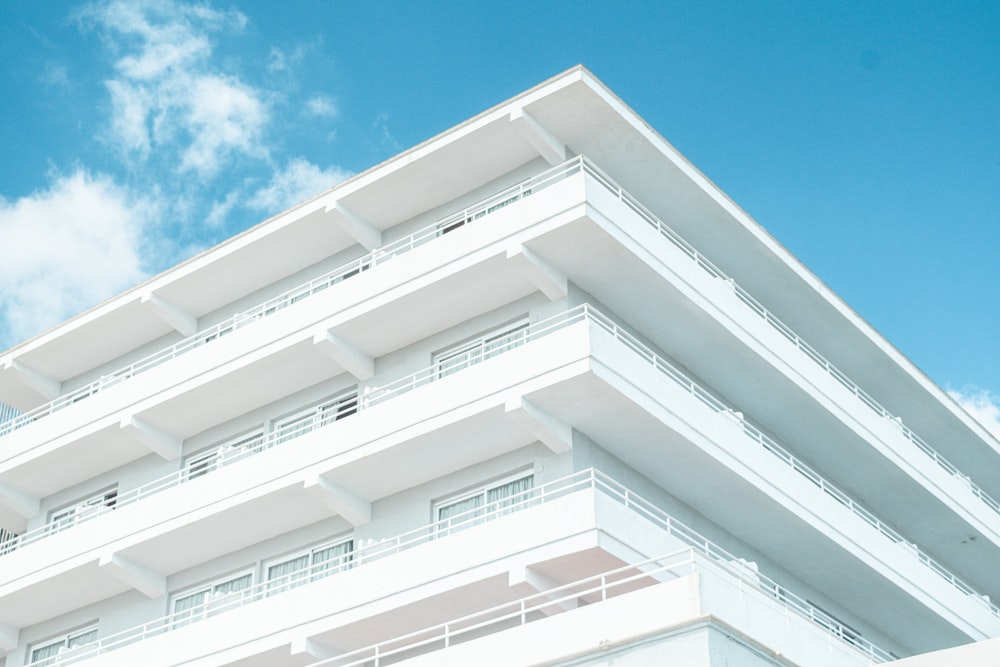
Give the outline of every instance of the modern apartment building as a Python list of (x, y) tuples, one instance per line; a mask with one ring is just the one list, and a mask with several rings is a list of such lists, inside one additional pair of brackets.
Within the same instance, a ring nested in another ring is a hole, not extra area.
[(0, 448), (0, 665), (271, 667), (314, 665), (689, 665), (846, 667), (875, 664), (1000, 636), (1000, 444), (588, 71), (579, 66), (533, 88), (0, 355)]

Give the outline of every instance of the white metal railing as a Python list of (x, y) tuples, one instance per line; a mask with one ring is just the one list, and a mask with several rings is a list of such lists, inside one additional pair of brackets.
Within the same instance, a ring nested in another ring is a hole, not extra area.
[(373, 251), (327, 274), (297, 287), (114, 373), (27, 412), (6, 411), (0, 414), (0, 436), (19, 428), (137, 374), (299, 301), (387, 260), (420, 246), (445, 232), (471, 222), (581, 171), (591, 176), (710, 275), (729, 284), (738, 298), (877, 414), (896, 423), (905, 437), (949, 474), (961, 480), (982, 503), (1000, 515), (1000, 503), (958, 469), (824, 357), (751, 295), (584, 156), (577, 156), (536, 176), (521, 182), (434, 223), (404, 238)]
[[(378, 542), (356, 543), (352, 552), (277, 579), (260, 583), (179, 613), (171, 614), (102, 638), (61, 656), (62, 664), (67, 665), (135, 643), (205, 619), (329, 577), (387, 556), (398, 554), (436, 539), (444, 539), (462, 530), (584, 491), (600, 492), (606, 497), (642, 517), (681, 541), (690, 549), (710, 559), (726, 570), (815, 624), (880, 662), (887, 660), (889, 655), (851, 629), (767, 577), (737, 564), (738, 559), (650, 502), (598, 470), (591, 468), (567, 476)], [(640, 568), (661, 558), (620, 568), (624, 571)], [(367, 600), (345, 611), (371, 603)], [(41, 661), (24, 667), (40, 667)], [(555, 604), (550, 600), (544, 606)], [(648, 571), (641, 576), (650, 577)]]
[[(748, 584), (746, 576), (717, 562), (702, 560), (697, 549), (684, 548), (662, 556), (608, 570), (541, 592), (399, 636), (332, 657), (309, 663), (308, 667), (381, 667), (434, 651), (446, 649), (453, 645), (549, 618), (553, 609), (571, 605), (575, 607), (582, 598), (590, 604), (597, 604), (639, 589), (706, 570), (738, 587)], [(855, 634), (847, 635), (839, 634), (844, 627), (826, 615), (813, 608), (809, 619), (830, 634), (848, 643), (852, 649), (859, 650), (871, 665), (892, 660), (891, 655)]]
[[(463, 363), (465, 367), (472, 366), (578, 323), (587, 322), (596, 325), (712, 410), (738, 422), (746, 436), (828, 494), (891, 541), (904, 547), (923, 564), (957, 589), (988, 609), (1000, 619), (1000, 608), (881, 520), (778, 443), (713, 394), (695, 382), (668, 361), (589, 304), (583, 304), (535, 323), (491, 347), (469, 343), (475, 348)], [(349, 391), (331, 400), (337, 402), (338, 408), (325, 413), (317, 412), (314, 419), (297, 423), (291, 427), (273, 431), (228, 456), (221, 456), (210, 466), (213, 470), (246, 458), (389, 399), (412, 391), (451, 374), (456, 370), (438, 363), (379, 387), (369, 388), (360, 397)], [(191, 478), (190, 470), (181, 470), (117, 496), (116, 507), (124, 506), (187, 481)], [(67, 526), (58, 528), (50, 524), (0, 544), (0, 555), (113, 510), (110, 506)], [(482, 340), (495, 338), (495, 332), (490, 332)], [(199, 476), (206, 473), (199, 468)]]
[(788, 340), (875, 413), (896, 423), (906, 438), (947, 472), (963, 481), (974, 495), (995, 512), (1000, 515), (1000, 503), (989, 495), (903, 423), (901, 419), (889, 411), (834, 365), (744, 289), (644, 206), (590, 161), (584, 159), (585, 171), (618, 197), (623, 203), (636, 213), (711, 276), (729, 284), (736, 296), (756, 314)]
[(240, 461), (341, 419), (357, 413), (357, 392), (353, 389), (327, 400), (325, 404), (336, 404), (336, 408), (322, 412), (318, 411), (310, 419), (245, 440), (241, 440), (236, 447), (220, 447), (213, 458), (202, 463), (196, 468), (186, 467), (135, 488), (120, 493), (113, 504), (96, 506), (85, 514), (74, 517), (74, 521), (65, 523), (51, 522), (30, 531), (0, 541), (0, 556), (50, 536), (70, 529), (76, 526), (139, 501)]
[(959, 590), (987, 608), (1000, 619), (1000, 608), (933, 559), (916, 545), (908, 541), (868, 510), (857, 503), (841, 490), (803, 462), (795, 457), (775, 440), (747, 421), (741, 413), (732, 409), (707, 390), (696, 383), (610, 319), (587, 305), (588, 317), (633, 351), (647, 360), (653, 367), (661, 372), (717, 413), (725, 414), (739, 423), (747, 436), (850, 510), (884, 536), (896, 543), (904, 546), (922, 563)]
[(175, 358), (286, 308), (343, 281), (408, 252), (463, 225), (470, 224), (499, 209), (560, 182), (569, 176), (580, 172), (582, 168), (581, 158), (576, 157), (476, 202), (401, 239), (387, 244), (317, 278), (288, 290), (281, 294), (109, 374), (33, 409), (24, 412), (0, 409), (0, 437)]

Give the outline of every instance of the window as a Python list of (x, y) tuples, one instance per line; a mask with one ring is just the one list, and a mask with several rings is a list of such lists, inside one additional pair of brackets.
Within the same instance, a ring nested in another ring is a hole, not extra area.
[(57, 664), (57, 656), (73, 648), (85, 645), (94, 642), (97, 638), (97, 629), (96, 625), (47, 641), (43, 645), (29, 647), (29, 663), (34, 667)]
[(494, 516), (505, 513), (505, 509), (527, 497), (526, 492), (533, 488), (533, 473), (510, 478), (437, 502), (434, 508), (435, 520), (439, 522), (438, 533), (445, 534), (481, 523), (484, 516)]
[(88, 520), (115, 507), (117, 499), (117, 487), (104, 491), (82, 501), (54, 511), (50, 516), (49, 523), (49, 532), (59, 532), (73, 526), (77, 523)]
[(525, 320), (516, 324), (494, 331), (474, 340), (440, 352), (434, 356), (434, 364), (437, 368), (437, 374), (439, 378), (444, 377), (469, 366), (474, 365), (524, 343), (528, 330), (528, 324)]
[(239, 600), (242, 592), (252, 587), (253, 572), (245, 572), (240, 574), (205, 584), (197, 588), (185, 591), (172, 597), (171, 610), (172, 626), (176, 628), (202, 619), (215, 613), (227, 610)]
[(263, 431), (259, 430), (251, 433), (242, 435), (207, 451), (193, 455), (186, 461), (184, 470), (185, 480), (194, 479), (242, 458), (249, 453), (258, 449), (262, 443), (263, 437)]
[(311, 408), (286, 418), (276, 423), (275, 428), (277, 435), (276, 442), (283, 442), (307, 433), (329, 423), (349, 416), (357, 412), (358, 402), (357, 389), (352, 390)]
[(527, 189), (512, 195), (505, 199), (496, 202), (484, 209), (482, 209), (468, 215), (456, 214), (456, 216), (443, 222), (438, 225), (438, 234), (443, 235), (449, 233), (463, 226), (481, 218), (497, 210), (505, 207), (531, 194), (531, 190)]
[(0, 555), (3, 555), (17, 549), (17, 542), (18, 534), (15, 533), (6, 529), (0, 528)]
[(285, 558), (266, 567), (266, 578), (268, 582), (268, 593), (273, 594), (303, 585), (308, 582), (323, 578), (349, 566), (353, 558), (354, 545), (353, 539), (327, 544)]

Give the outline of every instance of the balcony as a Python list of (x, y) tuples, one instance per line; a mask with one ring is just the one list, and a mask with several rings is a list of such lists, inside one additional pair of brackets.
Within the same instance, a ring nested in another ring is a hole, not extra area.
[[(880, 511), (950, 561), (983, 560), (926, 528), (959, 514), (968, 525), (965, 534), (981, 534), (1000, 548), (1000, 504), (903, 424), (622, 189), (581, 156), (529, 179), (212, 328), (59, 400), (67, 416), (60, 424), (44, 427), (49, 416), (5, 437), (11, 456), (0, 464), (0, 481), (31, 500), (100, 473), (93, 462), (113, 467), (156, 450), (168, 459), (186, 437), (302, 386), (348, 371), (366, 379), (373, 371), (375, 360), (416, 337), (425, 336), (542, 288), (557, 297), (560, 273), (610, 304), (629, 321), (787, 442), (848, 486), (853, 494), (878, 500)], [(402, 318), (411, 323), (403, 340), (388, 323)], [(637, 300), (630, 286), (647, 284), (650, 298)], [(217, 396), (240, 394), (242, 400), (219, 406)], [(886, 484), (909, 489), (906, 494), (881, 494)], [(684, 317), (687, 327), (671, 327), (672, 316)], [(734, 362), (747, 370), (737, 377), (730, 371)], [(56, 402), (34, 415), (52, 414)], [(198, 408), (210, 402), (214, 408), (209, 414)], [(16, 424), (29, 424), (28, 415), (16, 418)], [(198, 378), (178, 386), (180, 378)], [(268, 383), (253, 382), (266, 374)]]
[[(326, 563), (281, 580), (266, 582), (182, 614), (166, 616), (101, 638), (64, 655), (61, 664), (102, 665), (165, 665), (194, 660), (209, 654), (229, 664), (301, 665), (307, 656), (328, 651), (342, 655), (316, 664), (355, 665), (377, 657), (384, 665), (438, 644), (459, 644), (467, 637), (552, 618), (658, 586), (669, 609), (695, 618), (725, 610), (719, 617), (735, 627), (752, 623), (769, 629), (763, 634), (789, 649), (788, 657), (821, 649), (848, 664), (885, 661), (889, 655), (820, 610), (759, 573), (625, 487), (594, 470), (587, 470), (398, 536), (359, 547), (333, 565)], [(467, 615), (425, 628), (420, 625), (462, 607), (474, 610)], [(692, 584), (701, 591), (699, 607), (684, 604)], [(676, 582), (698, 571), (703, 581)], [(668, 555), (648, 560), (642, 553), (666, 551)], [(524, 596), (525, 586), (545, 589)], [(420, 628), (409, 634), (401, 629), (414, 625)], [(366, 646), (370, 637), (382, 638)]]
[[(897, 584), (897, 593), (865, 605), (877, 612), (880, 605), (909, 604), (918, 618), (898, 618), (903, 623), (928, 622), (928, 641), (954, 641), (959, 635), (940, 629), (938, 613), (970, 637), (1000, 627), (997, 608), (977, 595), (973, 589), (645, 345), (589, 306), (582, 306), (530, 326), (523, 336), (509, 337), (501, 347), (474, 346), (462, 369), (433, 366), (369, 391), (343, 405), (352, 407), (266, 435), (215, 471), (193, 478), (180, 473), (119, 494), (116, 509), (72, 528), (71, 543), (56, 534), (5, 556), (7, 576), (0, 593), (19, 614), (0, 619), (16, 627), (29, 624), (42, 607), (50, 613), (54, 595), (71, 609), (94, 599), (64, 595), (88, 582), (89, 594), (107, 597), (123, 590), (125, 584), (100, 564), (112, 553), (153, 573), (169, 574), (337, 512), (363, 524), (365, 507), (375, 500), (541, 439), (556, 451), (569, 451), (573, 445), (561, 423), (582, 431), (716, 522), (755, 545), (762, 535), (785, 535), (799, 544), (795, 559), (768, 541), (758, 547), (794, 573), (849, 596), (865, 596), (868, 584), (883, 587), (883, 577)], [(831, 572), (852, 572), (851, 586), (829, 579)], [(251, 519), (266, 507), (279, 523)], [(70, 543), (81, 555), (69, 563), (63, 558)], [(461, 446), (475, 434), (476, 449)], [(693, 468), (704, 472), (695, 479), (685, 473)], [(198, 540), (213, 535), (210, 549)], [(139, 513), (129, 511), (141, 500)]]

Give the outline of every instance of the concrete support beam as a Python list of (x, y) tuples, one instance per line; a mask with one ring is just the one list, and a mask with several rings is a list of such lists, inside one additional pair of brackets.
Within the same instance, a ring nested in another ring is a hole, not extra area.
[(533, 117), (522, 108), (510, 112), (509, 120), (548, 163), (554, 166), (566, 160), (566, 146), (552, 134)]
[(113, 575), (124, 583), (152, 599), (158, 598), (166, 595), (166, 577), (145, 567), (127, 559), (119, 554), (109, 553), (99, 557), (99, 567)]
[[(529, 566), (523, 565), (518, 565), (511, 568), (508, 573), (509, 577), (509, 586), (513, 588), (520, 587), (527, 587), (539, 593), (544, 593), (557, 588), (561, 585), (544, 574)], [(577, 598), (561, 599), (569, 595), (568, 591), (556, 591), (546, 597), (551, 600), (559, 600), (559, 602), (541, 609), (546, 616), (563, 611), (569, 611), (577, 608), (579, 604)]]
[(363, 525), (369, 522), (371, 518), (371, 503), (346, 489), (341, 485), (320, 475), (313, 475), (304, 480), (303, 487), (308, 493), (325, 504), (332, 510), (355, 526)]
[(319, 643), (314, 640), (304, 637), (292, 641), (290, 644), (290, 656), (294, 658), (303, 657), (307, 658), (310, 662), (315, 661), (329, 660), (342, 655), (342, 652)]
[(141, 297), (140, 303), (150, 309), (167, 324), (186, 337), (194, 335), (197, 331), (197, 317), (156, 295), (149, 292)]
[(568, 290), (568, 280), (565, 275), (537, 254), (523, 245), (519, 245), (508, 249), (506, 255), (508, 260), (516, 262), (527, 276), (547, 298), (553, 301), (566, 297)]
[(178, 459), (181, 455), (183, 439), (176, 437), (136, 416), (122, 418), (119, 428), (131, 430), (144, 446), (164, 459), (169, 461)]
[(62, 382), (48, 376), (13, 358), (9, 358), (4, 365), (4, 370), (11, 370), (16, 372), (20, 377), (22, 382), (47, 399), (50, 400), (57, 398), (61, 392)]
[(40, 511), (40, 498), (35, 497), (16, 490), (5, 484), (0, 483), (0, 503), (24, 518), (29, 519), (37, 515)]
[(359, 380), (366, 380), (374, 377), (374, 358), (366, 354), (342, 338), (329, 331), (322, 331), (314, 335), (313, 340), (314, 344), (321, 349), (337, 363)]
[(381, 246), (381, 232), (372, 225), (353, 212), (341, 202), (334, 202), (326, 207), (326, 211), (342, 229), (346, 233), (357, 242), (369, 250), (374, 250)]
[(19, 632), (18, 628), (5, 624), (0, 624), (0, 650), (7, 652), (12, 651), (19, 645)]
[(505, 411), (540, 441), (546, 445), (555, 453), (563, 453), (572, 450), (572, 427), (556, 417), (539, 408), (522, 396), (505, 402)]

